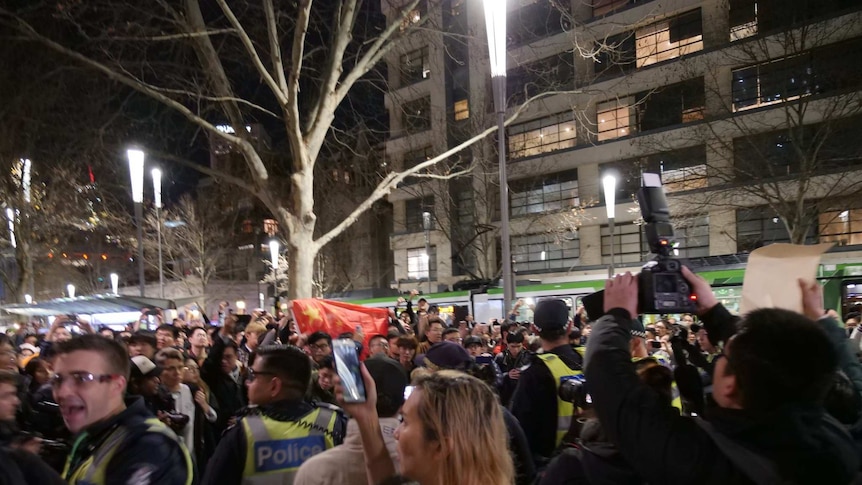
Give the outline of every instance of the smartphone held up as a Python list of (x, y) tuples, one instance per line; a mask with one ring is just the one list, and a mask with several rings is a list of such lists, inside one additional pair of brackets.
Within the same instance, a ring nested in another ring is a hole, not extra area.
[(360, 403), (366, 401), (366, 392), (363, 379), (360, 370), (360, 362), (355, 342), (351, 339), (337, 339), (333, 341), (333, 355), (335, 362), (336, 371), (340, 379), (343, 390), (343, 400), (347, 403)]

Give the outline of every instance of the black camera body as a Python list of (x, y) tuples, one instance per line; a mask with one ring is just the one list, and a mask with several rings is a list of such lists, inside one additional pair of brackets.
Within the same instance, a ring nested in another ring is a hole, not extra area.
[(587, 390), (586, 382), (582, 374), (581, 374), (562, 381), (558, 390), (558, 395), (561, 400), (572, 403), (576, 407), (583, 409), (588, 409), (592, 408), (592, 400)]
[(644, 232), (651, 252), (657, 257), (645, 265), (638, 276), (639, 298), (639, 311), (644, 314), (683, 313), (694, 313), (695, 305), (690, 286), (681, 273), (682, 262), (672, 256), (674, 231), (670, 221), (670, 216), (664, 192), (658, 174), (643, 174), (643, 185), (636, 194), (644, 222)]

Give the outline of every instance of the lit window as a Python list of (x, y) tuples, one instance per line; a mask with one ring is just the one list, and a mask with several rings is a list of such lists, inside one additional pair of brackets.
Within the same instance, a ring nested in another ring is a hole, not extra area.
[(636, 35), (637, 68), (639, 68), (692, 53), (703, 49), (701, 10), (697, 9), (690, 12), (638, 29)]
[(573, 113), (565, 112), (512, 126), (507, 129), (509, 158), (522, 158), (574, 147), (576, 143), (576, 134)]
[(416, 280), (429, 278), (432, 280), (436, 280), (436, 247), (431, 246), (429, 255), (424, 248), (407, 249), (407, 278)]
[(862, 244), (862, 209), (845, 209), (843, 210), (830, 211), (821, 213), (819, 217), (819, 241), (822, 243), (834, 243), (840, 246), (849, 245)]
[(459, 121), (469, 119), (469, 103), (467, 99), (463, 99), (455, 102), (454, 105), (454, 120)]
[(630, 97), (606, 102), (597, 104), (597, 137), (598, 141), (602, 141), (627, 136), (632, 133), (634, 125), (634, 116), (635, 110), (633, 104), (634, 100)]
[(278, 232), (278, 222), (273, 219), (265, 219), (263, 222), (264, 232), (271, 236)]

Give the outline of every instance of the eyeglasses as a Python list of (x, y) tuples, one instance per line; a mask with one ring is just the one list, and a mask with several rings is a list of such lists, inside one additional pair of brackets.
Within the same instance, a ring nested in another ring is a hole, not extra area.
[(256, 379), (258, 375), (275, 375), (275, 374), (271, 372), (261, 371), (256, 371), (252, 368), (249, 367), (246, 379), (247, 382), (252, 382)]
[(72, 383), (74, 387), (81, 387), (91, 382), (97, 382), (101, 383), (111, 381), (120, 376), (116, 374), (107, 374), (95, 375), (91, 373), (83, 372), (73, 372), (65, 376), (60, 374), (56, 374), (51, 377), (49, 381), (53, 389), (60, 389), (63, 385), (67, 381)]
[(314, 344), (310, 345), (311, 348), (317, 350), (321, 351), (325, 351), (327, 349), (331, 346), (327, 343), (322, 343), (320, 344)]
[(199, 372), (199, 368), (196, 366), (185, 366), (187, 367), (183, 367), (183, 369), (184, 371)]

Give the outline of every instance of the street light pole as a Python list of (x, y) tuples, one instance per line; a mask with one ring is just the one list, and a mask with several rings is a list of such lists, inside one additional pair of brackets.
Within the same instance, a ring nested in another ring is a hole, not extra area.
[(505, 126), (506, 98), (506, 19), (507, 11), (506, 0), (484, 0), (484, 5), (491, 71), (494, 103), (497, 116), (498, 138), (498, 153), (500, 196), (500, 211), (502, 267), (502, 272), (504, 292), (504, 316), (508, 317), (509, 307), (515, 299), (512, 271), (512, 264), (509, 227), (509, 208), (506, 163)]
[(145, 288), (143, 250), (143, 211), (142, 207), (143, 197), (144, 167), (144, 160), (145, 156), (143, 151), (136, 149), (128, 149), (127, 154), (129, 163), (131, 180), (132, 191), (137, 229), (138, 255), (138, 277), (141, 297), (145, 297)]
[(274, 310), (273, 315), (277, 315), (279, 307), (278, 271), (280, 243), (276, 240), (271, 240), (269, 244), (271, 260), (274, 278)]
[(162, 244), (162, 231), (161, 210), (162, 206), (161, 189), (161, 170), (155, 167), (151, 172), (152, 176), (154, 189), (155, 207), (157, 222), (158, 256), (160, 294), (160, 298), (165, 298), (164, 291), (164, 278), (163, 267)]
[(430, 212), (425, 211), (427, 212), (423, 212), (423, 224), (425, 235), (425, 258), (426, 266), (428, 273), (428, 291), (430, 295), (432, 292), (431, 274), (430, 259), (430, 238), (431, 220), (431, 216)]
[(603, 177), (603, 187), (606, 205), (606, 209), (609, 226), (610, 238), (610, 263), (608, 269), (608, 277), (613, 279), (615, 272), (614, 266), (615, 248), (615, 206), (616, 184), (616, 178), (612, 175), (608, 174)]

